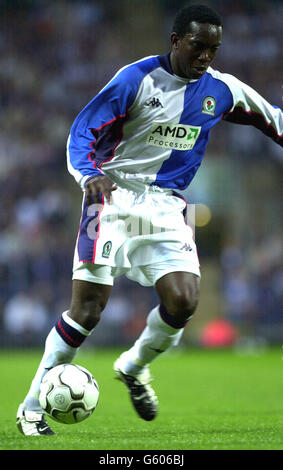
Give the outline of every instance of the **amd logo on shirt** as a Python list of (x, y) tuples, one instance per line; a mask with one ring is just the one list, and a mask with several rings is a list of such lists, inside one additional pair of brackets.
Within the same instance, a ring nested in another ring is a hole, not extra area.
[(201, 126), (191, 126), (183, 124), (178, 124), (178, 125), (163, 123), (155, 122), (152, 126), (147, 136), (146, 141), (149, 145), (160, 147), (168, 149), (185, 151), (190, 150), (194, 147), (201, 130)]

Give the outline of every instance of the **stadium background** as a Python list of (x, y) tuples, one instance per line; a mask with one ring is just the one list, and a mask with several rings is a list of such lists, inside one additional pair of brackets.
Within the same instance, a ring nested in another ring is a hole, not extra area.
[[(42, 346), (42, 341), (60, 313), (68, 308), (71, 291), (71, 274), (73, 251), (80, 213), (81, 191), (66, 169), (65, 144), (72, 121), (80, 110), (104, 85), (120, 67), (146, 55), (163, 54), (168, 51), (170, 30), (175, 11), (188, 2), (165, 0), (50, 0), (0, 0), (0, 318), (0, 343), (2, 347)], [(213, 131), (204, 162), (193, 183), (184, 196), (196, 206), (197, 222), (196, 237), (202, 269), (202, 284), (201, 299), (197, 312), (183, 338), (183, 346), (209, 346), (216, 338), (223, 344), (235, 343), (238, 347), (258, 347), (282, 341), (283, 320), (281, 311), (283, 286), (281, 201), (282, 149), (254, 128), (221, 123)], [(233, 74), (249, 84), (273, 104), (282, 106), (282, 45), (280, 41), (283, 2), (270, 0), (232, 1), (203, 1), (216, 8), (224, 19), (223, 45), (213, 66), (219, 70)], [(100, 324), (87, 345), (104, 346), (130, 344), (144, 325), (147, 312), (158, 302), (154, 290), (141, 287), (123, 277), (117, 281)], [(217, 321), (213, 336), (207, 334), (207, 326)], [(234, 328), (230, 332), (225, 321)]]

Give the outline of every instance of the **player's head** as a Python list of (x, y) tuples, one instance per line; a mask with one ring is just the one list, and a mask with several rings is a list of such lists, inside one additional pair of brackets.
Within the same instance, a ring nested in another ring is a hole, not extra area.
[(185, 6), (176, 15), (171, 36), (172, 51), (171, 52), (171, 63), (174, 73), (182, 77), (194, 79), (200, 78), (206, 71), (208, 67), (215, 57), (218, 49), (221, 43), (222, 35), (222, 19), (216, 11), (205, 5), (198, 5)]

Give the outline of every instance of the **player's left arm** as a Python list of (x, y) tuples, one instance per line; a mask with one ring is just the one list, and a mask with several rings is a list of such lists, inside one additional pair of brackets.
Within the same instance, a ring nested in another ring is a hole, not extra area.
[(231, 75), (226, 74), (225, 79), (226, 83), (229, 87), (233, 97), (233, 106), (229, 111), (223, 114), (222, 119), (227, 121), (245, 125), (252, 125), (262, 131), (266, 135), (271, 138), (280, 145), (283, 146), (283, 113), (281, 109), (272, 105), (257, 92), (252, 88)]

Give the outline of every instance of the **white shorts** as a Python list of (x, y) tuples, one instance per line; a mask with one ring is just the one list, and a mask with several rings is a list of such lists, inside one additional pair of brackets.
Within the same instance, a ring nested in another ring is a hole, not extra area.
[(181, 271), (193, 273), (200, 277), (199, 261), (191, 227), (185, 223), (184, 212), (186, 205), (186, 201), (171, 191), (154, 186), (150, 186), (138, 192), (119, 187), (116, 191), (112, 192), (113, 204), (109, 205), (102, 195), (101, 202), (87, 207), (85, 197), (83, 201), (81, 222), (74, 255), (73, 274), (73, 279), (77, 279), (101, 284), (112, 285), (114, 278), (124, 274), (130, 279), (139, 283), (144, 286), (154, 286), (156, 281), (169, 272)]

